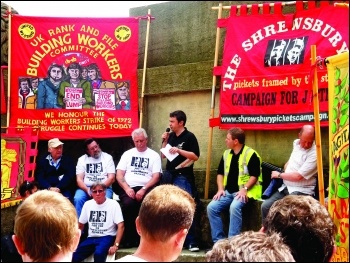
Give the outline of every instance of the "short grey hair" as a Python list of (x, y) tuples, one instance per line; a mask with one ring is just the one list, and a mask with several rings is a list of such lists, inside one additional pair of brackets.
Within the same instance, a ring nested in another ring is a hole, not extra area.
[(147, 140), (148, 136), (146, 130), (143, 128), (138, 128), (134, 130), (133, 131), (131, 135), (133, 140), (135, 139), (133, 138), (137, 135), (143, 135)]

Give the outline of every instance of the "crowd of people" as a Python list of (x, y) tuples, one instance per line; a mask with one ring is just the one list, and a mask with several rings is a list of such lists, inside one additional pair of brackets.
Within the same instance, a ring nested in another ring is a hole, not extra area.
[[(185, 127), (187, 118), (182, 110), (169, 113), (169, 129), (162, 134), (162, 148), (167, 148), (174, 159), (170, 160), (164, 152), (158, 153), (148, 147), (148, 135), (144, 128), (136, 128), (131, 135), (135, 147), (125, 151), (116, 165), (110, 154), (102, 151), (97, 140), (92, 137), (84, 141), (85, 154), (78, 158), (77, 163), (67, 154), (63, 152), (64, 143), (56, 137), (48, 141), (48, 153), (38, 160), (34, 182), (25, 182), (18, 188), (24, 200), (17, 209), (12, 240), (23, 261), (67, 261), (80, 262), (93, 255), (94, 262), (105, 262), (108, 255), (115, 255), (119, 248), (137, 247), (135, 253), (117, 260), (121, 262), (164, 261), (175, 261), (184, 247), (193, 253), (200, 250), (199, 241), (195, 229), (199, 224), (196, 214), (199, 206), (193, 166), (200, 156), (199, 145), (196, 136)], [(267, 261), (272, 262), (293, 261), (324, 262), (329, 261), (335, 250), (335, 226), (326, 208), (315, 199), (317, 169), (315, 140), (315, 131), (312, 125), (304, 125), (293, 143), (293, 149), (283, 173), (272, 171), (271, 178), (279, 178), (283, 180), (282, 186), (261, 204), (262, 226), (260, 231), (242, 231), (242, 208), (250, 202), (261, 199), (262, 191), (262, 159), (258, 152), (245, 144), (245, 132), (239, 127), (229, 129), (225, 140), (227, 149), (223, 152), (217, 171), (217, 191), (206, 208), (210, 225), (212, 244), (206, 253), (206, 261), (211, 262), (252, 262)], [(221, 215), (224, 211), (229, 213), (229, 223), (228, 234), (224, 230)], [(161, 158), (168, 158), (163, 172)], [(36, 246), (29, 245), (34, 239)], [(8, 262), (2, 254), (2, 261)], [(120, 198), (115, 201), (115, 194)], [(113, 183), (119, 187), (112, 188)]]

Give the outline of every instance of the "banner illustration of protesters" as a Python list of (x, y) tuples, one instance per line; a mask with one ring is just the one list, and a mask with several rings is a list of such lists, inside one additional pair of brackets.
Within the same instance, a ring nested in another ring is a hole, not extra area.
[(130, 110), (131, 105), (130, 104), (130, 98), (129, 94), (130, 94), (129, 86), (130, 86), (128, 81), (122, 81), (124, 82), (119, 82), (116, 87), (117, 89), (117, 98), (118, 100), (116, 105), (116, 109), (119, 110)]
[(115, 93), (116, 86), (115, 88), (115, 83), (111, 81), (103, 80), (99, 66), (95, 62), (87, 66), (87, 71), (88, 79), (91, 84), (93, 95), (93, 102), (95, 106), (95, 109), (100, 110), (102, 109), (115, 110), (116, 92)]
[(36, 96), (38, 87), (39, 83), (39, 78), (30, 78), (30, 83), (31, 87), (30, 87), (34, 94), (35, 94)]
[[(90, 82), (86, 80), (82, 79), (81, 72), (82, 74), (82, 68), (80, 64), (75, 61), (68, 66), (67, 71), (67, 78), (60, 85), (58, 96), (58, 104), (62, 106), (63, 108), (68, 109), (73, 109), (86, 108), (90, 109), (92, 104), (92, 91)], [(78, 99), (78, 105), (76, 105), (76, 94), (82, 94)], [(77, 88), (77, 93), (73, 95), (72, 91)], [(66, 88), (69, 88), (69, 92), (66, 91)], [(68, 97), (68, 95), (72, 95)]]
[(58, 94), (59, 88), (63, 78), (66, 76), (63, 66), (58, 64), (53, 63), (50, 66), (47, 73), (47, 77), (45, 80), (41, 81), (38, 87), (37, 96), (37, 109), (53, 109), (62, 108), (62, 106), (58, 104)]
[(31, 89), (30, 86), (30, 82), (29, 78), (19, 78), (19, 94), (18, 92), (19, 99), (19, 103), (18, 108), (33, 109), (37, 108), (36, 107), (36, 99), (35, 95)]
[(81, 76), (82, 74), (82, 79), (87, 80), (88, 78), (88, 71), (87, 66), (82, 66), (82, 72)]

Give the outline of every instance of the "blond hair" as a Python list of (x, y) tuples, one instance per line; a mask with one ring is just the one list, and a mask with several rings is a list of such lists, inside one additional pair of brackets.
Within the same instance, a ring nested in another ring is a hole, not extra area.
[(75, 208), (69, 200), (61, 194), (56, 192), (46, 190), (42, 190), (30, 195), (17, 209), (15, 217), (14, 233), (21, 242), (24, 252), (34, 261), (47, 261), (59, 253), (73, 252), (75, 248), (73, 246), (78, 227), (78, 220)]
[(283, 241), (283, 238), (277, 233), (272, 233), (270, 236), (262, 232), (248, 231), (241, 233), (238, 235), (220, 240), (215, 243), (212, 249), (206, 253), (206, 261), (209, 262), (295, 262), (290, 249)]
[(140, 227), (145, 236), (151, 240), (157, 240), (165, 242), (175, 234), (183, 229), (189, 229), (192, 224), (195, 211), (195, 203), (193, 197), (188, 193), (177, 186), (164, 184), (156, 187), (147, 194), (142, 203), (139, 213), (139, 219)]

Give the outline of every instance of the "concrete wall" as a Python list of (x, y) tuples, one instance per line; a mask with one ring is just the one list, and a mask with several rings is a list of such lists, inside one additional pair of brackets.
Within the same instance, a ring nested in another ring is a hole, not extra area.
[[(204, 192), (206, 169), (207, 163), (210, 162), (210, 182), (209, 199), (216, 192), (216, 170), (222, 154), (225, 149), (225, 143), (226, 131), (213, 127), (212, 140), (211, 159), (208, 161), (208, 154), (210, 134), (209, 121), (211, 110), (212, 85), (213, 83), (212, 70), (214, 63), (214, 58), (216, 35), (216, 24), (218, 16), (218, 11), (211, 8), (221, 3), (217, 1), (192, 1), (188, 2), (176, 1), (164, 3), (130, 9), (130, 16), (142, 16), (147, 14), (149, 9), (155, 19), (151, 21), (148, 47), (146, 79), (144, 90), (144, 101), (145, 105), (143, 126), (148, 130), (150, 137), (150, 146), (155, 149), (159, 149), (161, 142), (161, 135), (168, 126), (169, 112), (180, 109), (185, 111), (188, 118), (186, 126), (197, 136), (200, 146), (201, 156), (195, 165), (196, 175), (196, 182), (200, 192)], [(246, 144), (257, 150), (264, 160), (282, 167), (287, 160), (292, 150), (292, 141), (297, 137), (299, 130), (268, 131), (250, 130), (246, 132)], [(139, 64), (139, 88), (141, 93), (146, 34), (146, 21), (140, 21)], [(321, 128), (321, 142), (323, 166), (328, 167), (328, 128)], [(214, 117), (218, 117), (220, 82), (218, 78), (215, 95), (215, 104)], [(223, 1), (223, 5), (258, 3), (264, 1)], [(219, 58), (221, 60), (224, 35), (221, 29)], [(292, 11), (292, 7), (286, 7), (283, 12)], [(223, 10), (223, 17), (227, 17), (228, 10)]]
[[(197, 136), (200, 146), (201, 156), (195, 165), (196, 175), (196, 182), (202, 198), (204, 196), (204, 189), (207, 163), (210, 162), (210, 182), (209, 199), (216, 192), (216, 170), (223, 151), (225, 150), (225, 143), (226, 131), (216, 128), (212, 129), (212, 143), (210, 148), (209, 142), (210, 136), (209, 121), (211, 110), (212, 87), (213, 81), (212, 70), (214, 63), (214, 57), (218, 11), (212, 10), (212, 6), (218, 6), (219, 1), (173, 1), (130, 9), (130, 16), (145, 16), (151, 9), (151, 15), (156, 18), (151, 21), (147, 57), (147, 67), (144, 93), (143, 126), (149, 133), (149, 146), (157, 151), (161, 148), (161, 135), (168, 126), (169, 112), (180, 109), (186, 112), (188, 119), (186, 127)], [(287, 160), (291, 151), (292, 141), (297, 138), (298, 130), (269, 131), (249, 130), (246, 133), (246, 144), (258, 151), (264, 160), (282, 167)], [(133, 146), (129, 137), (121, 138), (101, 139), (100, 143), (103, 150), (112, 154), (117, 162), (125, 150)], [(141, 101), (143, 69), (145, 50), (146, 28), (147, 24), (146, 20), (140, 20), (138, 76), (139, 96)], [(64, 150), (77, 159), (83, 153), (82, 140), (66, 140)], [(323, 166), (328, 167), (328, 128), (321, 128), (321, 142)], [(220, 83), (219, 78), (215, 90), (215, 104), (214, 117), (218, 117)], [(223, 1), (223, 6), (268, 2), (266, 1)], [(47, 141), (40, 141), (38, 146), (39, 155), (45, 153), (47, 149)], [(219, 60), (221, 59), (224, 34), (222, 29), (220, 44)], [(6, 115), (1, 115), (1, 126), (6, 126)], [(211, 149), (211, 159), (208, 161), (208, 149)], [(227, 16), (229, 10), (223, 10), (223, 17)], [(292, 8), (288, 7), (284, 11)]]

